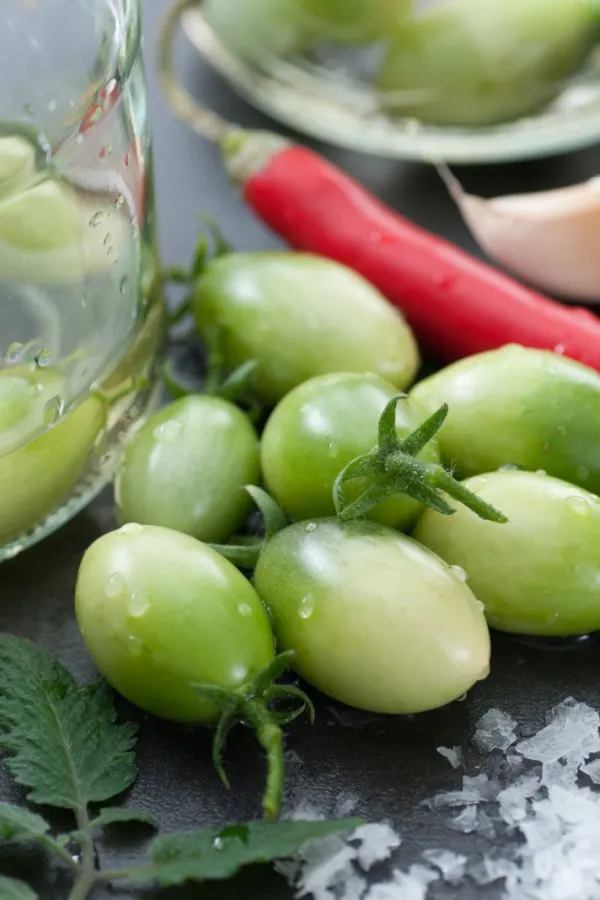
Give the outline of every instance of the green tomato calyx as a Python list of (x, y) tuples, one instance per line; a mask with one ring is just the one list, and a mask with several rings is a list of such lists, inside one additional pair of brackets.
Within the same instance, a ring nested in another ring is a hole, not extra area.
[[(443, 497), (444, 492), (459, 501), (483, 519), (498, 523), (507, 523), (507, 519), (499, 510), (487, 503), (457, 480), (440, 465), (423, 461), (416, 457), (433, 440), (445, 421), (449, 411), (448, 404), (444, 405), (404, 439), (399, 439), (396, 428), (396, 409), (398, 401), (407, 395), (401, 394), (389, 401), (379, 421), (378, 445), (367, 454), (357, 457), (345, 466), (336, 479), (333, 490), (333, 497), (338, 518), (341, 522), (362, 518), (375, 506), (394, 495), (405, 494), (444, 515), (451, 515), (456, 511)], [(352, 503), (346, 504), (344, 494), (345, 483), (359, 478), (368, 479), (369, 483), (365, 489)]]
[(234, 540), (229, 544), (225, 545), (209, 544), (211, 548), (222, 555), (230, 562), (240, 568), (250, 570), (255, 568), (264, 546), (267, 541), (280, 531), (287, 527), (288, 521), (283, 511), (272, 497), (266, 491), (256, 486), (248, 485), (244, 488), (250, 495), (262, 516), (264, 524), (265, 538), (248, 538), (241, 537), (238, 541)]
[[(224, 785), (229, 789), (229, 781), (223, 765), (223, 751), (230, 732), (239, 722), (248, 722), (254, 727), (258, 739), (266, 754), (268, 767), (266, 786), (263, 798), (263, 808), (266, 819), (277, 819), (280, 809), (284, 778), (283, 737), (281, 728), (308, 711), (312, 723), (315, 717), (314, 705), (306, 693), (295, 686), (275, 683), (277, 678), (292, 664), (295, 655), (292, 650), (279, 655), (247, 684), (237, 689), (228, 689), (212, 685), (194, 684), (193, 688), (203, 700), (215, 704), (222, 714), (213, 741), (213, 759), (216, 770)], [(298, 705), (291, 709), (272, 709), (273, 704), (297, 699)]]

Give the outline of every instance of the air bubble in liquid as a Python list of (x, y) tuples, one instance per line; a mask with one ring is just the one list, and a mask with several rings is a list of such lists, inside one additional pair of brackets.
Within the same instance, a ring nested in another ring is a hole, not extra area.
[(461, 566), (453, 565), (448, 568), (450, 572), (459, 582), (466, 582), (468, 577), (466, 572)]
[(105, 217), (105, 213), (101, 210), (96, 211), (91, 217), (89, 221), (89, 225), (94, 228), (100, 225)]
[(252, 615), (252, 609), (249, 605), (245, 603), (241, 603), (238, 607), (238, 611), (243, 617), (248, 617)]
[(56, 396), (48, 401), (45, 406), (43, 415), (44, 421), (44, 425), (47, 427), (54, 425), (58, 420), (63, 409), (63, 403), (60, 397)]
[(314, 601), (313, 596), (309, 594), (302, 599), (300, 604), (299, 613), (300, 617), (305, 620), (311, 618), (314, 612)]

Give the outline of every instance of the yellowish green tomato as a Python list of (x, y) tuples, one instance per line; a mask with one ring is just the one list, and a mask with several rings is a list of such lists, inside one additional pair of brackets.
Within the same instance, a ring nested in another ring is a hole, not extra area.
[(242, 524), (250, 508), (250, 498), (243, 486), (259, 481), (259, 439), (247, 416), (233, 404), (217, 397), (193, 395), (172, 403), (149, 417), (127, 444), (115, 482), (115, 495), (119, 521), (168, 527), (208, 542), (225, 541)]
[(418, 384), (411, 392), (411, 401), (426, 413), (434, 412), (443, 401), (449, 404), (449, 414), (438, 436), (443, 461), (464, 477), (495, 470), (504, 465), (515, 465), (532, 471), (541, 470), (600, 494), (600, 375), (586, 366), (553, 353), (510, 345), (497, 350), (480, 354), (455, 363)]
[(437, 6), (427, 14), (401, 26), (385, 58), (378, 81), (384, 104), (397, 113), (440, 125), (485, 126), (512, 120), (535, 112), (560, 94), (565, 79), (577, 71), (600, 34), (600, 8), (594, 0), (451, 0)]
[(584, 490), (550, 476), (518, 471), (503, 471), (474, 477), (464, 483), (488, 502), (500, 504), (509, 521), (503, 526), (484, 522), (462, 506), (449, 518), (427, 509), (414, 531), (414, 537), (451, 564), (461, 567), (467, 573), (469, 586), (484, 605), (490, 626), (503, 631), (542, 636), (569, 636), (600, 630), (600, 556), (598, 552), (598, 535), (600, 531), (600, 499)]
[(23, 367), (0, 371), (0, 524), (0, 544), (7, 543), (38, 524), (65, 496), (78, 479), (98, 437), (105, 425), (106, 411), (104, 402), (97, 397), (91, 396), (63, 418), (59, 417), (60, 404), (64, 401), (66, 387), (64, 374), (56, 368)]
[(418, 350), (412, 331), (400, 314), (390, 306), (381, 294), (360, 276), (342, 265), (310, 254), (269, 252), (265, 253), (228, 254), (211, 262), (197, 283), (193, 307), (199, 331), (211, 349), (219, 343), (230, 371), (251, 360), (259, 364), (252, 387), (266, 403), (275, 403), (296, 386), (315, 376), (332, 372), (373, 372), (403, 391), (412, 381), (420, 364)]
[(331, 518), (291, 525), (268, 540), (255, 570), (254, 585), (270, 612), (279, 648), (296, 651), (295, 670), (310, 684), (336, 700), (371, 712), (395, 714), (420, 712), (442, 706), (462, 695), (489, 672), (490, 640), (483, 612), (459, 571), (452, 570), (434, 554), (402, 534), (373, 522), (357, 521), (342, 524)]
[(108, 235), (113, 246), (126, 247), (130, 242), (130, 226), (124, 213), (109, 198), (79, 193), (65, 181), (49, 178), (42, 181), (33, 181), (22, 189), (12, 191), (0, 199), (0, 277), (35, 284), (66, 284), (113, 267), (114, 261), (108, 251)]
[[(296, 520), (333, 515), (335, 511), (333, 496), (334, 483), (341, 470), (353, 459), (367, 453), (377, 445), (378, 422), (387, 404), (398, 393), (391, 385), (374, 374), (337, 373), (317, 377), (297, 387), (281, 401), (270, 417), (262, 436), (261, 459), (266, 486), (288, 516)], [(369, 512), (369, 519), (403, 530), (412, 527), (421, 509), (421, 504), (405, 494), (388, 499)], [(405, 437), (421, 423), (424, 417), (406, 398), (397, 403), (396, 422), (398, 436)], [(365, 478), (354, 481), (346, 487), (347, 500), (351, 503), (369, 484)], [(426, 445), (419, 457), (429, 462), (440, 462), (436, 442)]]
[(412, 0), (297, 0), (300, 9), (306, 16), (310, 26), (318, 37), (340, 42), (357, 43), (365, 43), (390, 36), (404, 19), (408, 18), (412, 7)]
[(211, 724), (219, 719), (219, 709), (192, 689), (194, 682), (229, 689), (240, 689), (274, 659), (274, 640), (268, 616), (254, 588), (229, 562), (205, 545), (184, 534), (163, 528), (130, 523), (98, 539), (85, 553), (78, 574), (75, 602), (76, 618), (87, 647), (97, 667), (118, 692), (139, 707), (162, 718), (193, 724)]
[(36, 153), (34, 145), (24, 138), (17, 136), (0, 137), (0, 198), (29, 183), (35, 175), (36, 167)]

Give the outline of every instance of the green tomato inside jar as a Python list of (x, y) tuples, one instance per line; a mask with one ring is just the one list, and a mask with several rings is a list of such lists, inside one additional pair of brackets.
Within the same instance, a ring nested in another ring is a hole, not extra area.
[(106, 404), (99, 396), (91, 395), (71, 411), (63, 412), (66, 383), (65, 375), (59, 367), (42, 368), (33, 364), (0, 370), (0, 498), (0, 545), (8, 543), (37, 525), (59, 502), (77, 481), (94, 446), (105, 425)]

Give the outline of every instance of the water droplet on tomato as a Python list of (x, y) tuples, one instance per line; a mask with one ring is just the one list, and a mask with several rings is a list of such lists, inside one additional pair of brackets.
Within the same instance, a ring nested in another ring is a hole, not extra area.
[(317, 530), (317, 523), (311, 522), (305, 526), (305, 530), (307, 533), (311, 533)]
[(89, 223), (90, 227), (94, 228), (99, 226), (104, 219), (105, 215), (104, 211), (99, 210), (90, 217)]
[(461, 567), (456, 565), (452, 565), (449, 567), (449, 571), (459, 582), (466, 582), (468, 577), (466, 571)]
[(330, 442), (328, 449), (329, 456), (332, 458), (337, 458), (340, 452), (339, 447), (335, 442)]
[(58, 421), (63, 410), (64, 404), (60, 397), (56, 396), (48, 401), (45, 405), (43, 415), (44, 424), (47, 428), (53, 425)]
[[(465, 692), (460, 696), (456, 698), (456, 702), (462, 702), (466, 701), (467, 697), (467, 693)], [(485, 677), (487, 677), (487, 672), (486, 675)]]
[(124, 577), (119, 573), (114, 573), (109, 579), (107, 583), (105, 593), (108, 598), (115, 599), (121, 596), (125, 592), (127, 585)]
[(589, 516), (591, 511), (591, 504), (587, 499), (581, 496), (574, 495), (571, 497), (566, 498), (564, 502), (567, 507), (579, 515), (584, 516)]
[(161, 424), (156, 427), (153, 432), (153, 436), (158, 442), (165, 443), (171, 443), (177, 440), (183, 431), (183, 426), (181, 422), (174, 420), (169, 420)]
[(148, 593), (144, 591), (134, 591), (131, 595), (129, 600), (128, 609), (129, 615), (134, 618), (140, 618), (146, 614), (150, 608), (151, 604), (150, 597)]
[(510, 464), (505, 464), (500, 467), (498, 471), (518, 471), (522, 468), (518, 465), (516, 464), (512, 464), (508, 463)]
[(18, 363), (22, 360), (25, 349), (25, 345), (20, 342), (12, 342), (5, 353), (5, 362), (9, 364), (14, 364)]
[(119, 288), (121, 295), (125, 295), (128, 289), (129, 285), (129, 277), (125, 274), (120, 281)]
[(476, 605), (479, 611), (484, 612), (485, 612), (485, 604), (482, 602), (478, 600), (476, 600)]
[(252, 614), (252, 609), (249, 605), (245, 603), (241, 603), (238, 607), (238, 612), (244, 617), (250, 617)]
[(314, 610), (314, 599), (310, 593), (301, 600), (299, 611), (300, 618), (306, 620), (312, 617)]
[(568, 429), (565, 425), (561, 425), (557, 427), (557, 432), (562, 436), (567, 436), (568, 434)]
[(554, 347), (554, 353), (558, 354), (559, 355), (564, 355), (566, 351), (566, 348), (564, 344), (560, 343)]
[(539, 476), (547, 476), (547, 472), (546, 471), (542, 469), (537, 469), (539, 470), (536, 470), (535, 474)]
[(131, 522), (133, 523), (126, 523), (119, 529), (119, 533), (127, 535), (138, 534), (144, 531), (144, 527), (140, 524)]

